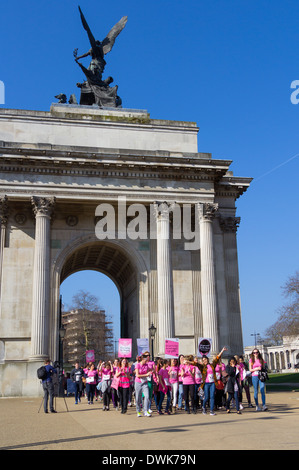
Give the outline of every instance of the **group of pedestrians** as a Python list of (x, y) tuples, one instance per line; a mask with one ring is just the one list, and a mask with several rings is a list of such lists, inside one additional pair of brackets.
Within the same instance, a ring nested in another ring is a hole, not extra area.
[[(223, 348), (220, 353), (210, 360), (207, 356), (200, 357), (180, 355), (178, 359), (165, 359), (161, 358), (151, 361), (149, 352), (145, 352), (136, 358), (135, 363), (129, 363), (127, 359), (111, 361), (100, 361), (98, 365), (90, 363), (83, 367), (77, 362), (71, 373), (70, 377), (74, 384), (75, 396), (75, 404), (79, 404), (84, 396), (90, 406), (96, 400), (102, 400), (104, 411), (109, 411), (111, 404), (123, 414), (127, 412), (128, 406), (132, 406), (135, 399), (137, 417), (151, 417), (153, 412), (153, 404), (159, 415), (176, 413), (180, 410), (196, 414), (199, 410), (206, 415), (208, 408), (210, 415), (214, 416), (217, 409), (223, 409), (230, 414), (232, 401), (239, 415), (244, 407), (242, 403), (243, 391), (246, 395), (248, 406), (252, 407), (250, 392), (250, 386), (253, 385), (256, 410), (266, 410), (265, 393), (265, 383), (260, 380), (259, 372), (267, 367), (257, 348), (253, 350), (248, 365), (242, 356), (235, 356), (230, 358), (226, 366), (222, 359), (222, 354), (227, 348)], [(259, 389), (262, 397), (262, 409), (259, 405), (258, 396)]]

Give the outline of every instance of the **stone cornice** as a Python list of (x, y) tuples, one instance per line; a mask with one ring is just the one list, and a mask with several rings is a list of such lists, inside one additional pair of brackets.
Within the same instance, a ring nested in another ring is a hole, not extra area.
[(2, 171), (9, 172), (55, 174), (84, 175), (100, 177), (139, 177), (159, 179), (200, 180), (219, 181), (226, 173), (232, 161), (212, 159), (210, 154), (185, 154), (162, 151), (152, 152), (146, 152), (126, 150), (96, 149), (85, 147), (65, 148), (61, 146), (53, 146), (45, 144), (34, 145), (6, 142), (1, 141), (0, 146), (0, 167)]
[(235, 177), (231, 175), (225, 175), (222, 179), (215, 184), (215, 193), (216, 197), (233, 197), (235, 200), (239, 197), (248, 189), (253, 178), (239, 177)]

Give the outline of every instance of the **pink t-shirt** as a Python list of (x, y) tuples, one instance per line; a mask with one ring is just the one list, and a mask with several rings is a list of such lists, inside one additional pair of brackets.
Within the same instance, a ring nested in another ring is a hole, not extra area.
[[(183, 381), (182, 377), (183, 376), (179, 375), (179, 383), (182, 383)], [(183, 364), (180, 364), (179, 369), (179, 374), (182, 370)]]
[(197, 384), (201, 384), (202, 382), (202, 375), (200, 370), (196, 365), (195, 367), (195, 383)]
[[(253, 369), (258, 367), (262, 367), (262, 364), (259, 359), (256, 359), (254, 363), (252, 365), (252, 359), (250, 359), (249, 362), (251, 364)], [(258, 371), (254, 371), (253, 373), (252, 371), (252, 376), (258, 376)]]
[(155, 362), (153, 361), (148, 361), (148, 363), (149, 367), (153, 370), (155, 370)]
[(110, 368), (109, 369), (103, 368), (102, 369), (102, 380), (110, 380), (111, 378), (112, 372)]
[(170, 384), (172, 384), (178, 382), (178, 377), (179, 367), (177, 366), (170, 366), (168, 370), (169, 376), (169, 380)]
[(169, 377), (168, 370), (166, 369), (161, 368), (159, 371), (159, 375), (162, 379), (163, 386), (159, 381), (159, 385), (158, 390), (161, 392), (166, 393), (169, 385)]
[(246, 376), (246, 371), (244, 363), (239, 363), (237, 366), (238, 370), (239, 368), (240, 378), (242, 380), (244, 380)]
[(192, 365), (188, 364), (189, 365), (183, 365), (181, 368), (181, 369), (184, 373), (183, 378), (183, 385), (190, 385), (195, 383), (195, 379), (191, 372), (196, 368)]
[(225, 371), (225, 364), (221, 363), (218, 363), (215, 368), (215, 371), (217, 380), (220, 380), (221, 376), (221, 372), (224, 371)]
[(207, 366), (207, 373), (205, 383), (213, 383), (215, 382), (213, 369), (209, 363)]
[(86, 383), (90, 383), (88, 384), (93, 385), (97, 383), (96, 376), (97, 378), (97, 370), (95, 369), (93, 370), (87, 370), (86, 374), (87, 376), (87, 377)]
[(119, 383), (119, 387), (124, 388), (129, 388), (130, 386), (130, 369), (129, 367), (126, 367), (122, 368), (117, 368), (117, 372), (121, 372), (120, 376), (119, 377), (120, 381)]
[[(148, 363), (142, 364), (141, 362), (136, 364), (135, 370), (138, 370), (139, 374), (142, 375), (146, 374), (151, 370), (152, 370)], [(144, 380), (145, 378), (147, 381), (147, 377), (138, 378), (136, 374), (135, 382), (142, 383)]]

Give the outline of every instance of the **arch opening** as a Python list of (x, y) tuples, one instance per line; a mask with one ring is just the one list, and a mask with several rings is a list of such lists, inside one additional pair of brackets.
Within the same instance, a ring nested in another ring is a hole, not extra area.
[[(117, 354), (117, 344), (120, 337), (121, 302), (119, 288), (108, 276), (98, 271), (90, 270), (82, 270), (69, 275), (61, 284), (60, 289), (60, 293), (62, 301), (62, 314), (63, 324), (66, 329), (66, 336), (64, 342), (64, 362), (72, 363), (76, 360), (80, 360), (81, 363), (85, 362), (85, 354), (86, 350), (94, 350), (95, 354), (95, 361), (111, 359)], [(88, 307), (96, 308), (96, 313), (88, 313)], [(80, 312), (80, 308), (85, 304), (86, 312)], [(86, 333), (85, 339), (83, 333), (83, 327)], [(77, 302), (75, 296), (79, 296)], [(84, 296), (87, 295), (87, 300)]]
[[(60, 322), (59, 315), (59, 306), (60, 293), (64, 294), (64, 287), (76, 277), (87, 278), (92, 274), (102, 276), (102, 280), (109, 277), (111, 289), (111, 280), (115, 286), (113, 296), (118, 292), (119, 307), (117, 313), (114, 306), (112, 311), (115, 321), (115, 313), (119, 320), (114, 322), (116, 326), (114, 334), (116, 342), (119, 338), (132, 338), (133, 349), (132, 356), (136, 355), (136, 339), (142, 335), (142, 330), (147, 331), (148, 316), (147, 269), (144, 261), (131, 245), (126, 241), (101, 241), (90, 236), (86, 236), (75, 240), (60, 252), (54, 264), (53, 274), (52, 321), (56, 328), (57, 334), (53, 341), (51, 349), (57, 357), (59, 348), (58, 327)], [(100, 304), (105, 308), (104, 299), (101, 295), (100, 279), (98, 283), (99, 288), (98, 295), (92, 291), (99, 299)], [(64, 297), (63, 302), (69, 304)], [(117, 349), (115, 344), (114, 351)]]

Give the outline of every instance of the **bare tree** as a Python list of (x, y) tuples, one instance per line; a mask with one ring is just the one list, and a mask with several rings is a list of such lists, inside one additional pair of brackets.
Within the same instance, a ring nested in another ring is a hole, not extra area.
[(84, 361), (86, 350), (95, 350), (96, 360), (104, 359), (110, 354), (113, 347), (113, 333), (112, 322), (108, 321), (105, 311), (99, 304), (99, 299), (95, 296), (88, 292), (82, 290), (72, 297), (72, 306), (68, 312), (64, 312), (62, 316), (63, 322), (66, 332), (64, 343), (64, 361), (73, 363), (76, 359)]
[(288, 303), (280, 308), (278, 311), (279, 316), (277, 321), (266, 330), (265, 334), (267, 339), (275, 344), (281, 344), (284, 336), (299, 335), (299, 272), (297, 271), (294, 276), (290, 276), (284, 286), (282, 286), (283, 294), (286, 298), (290, 299)]

